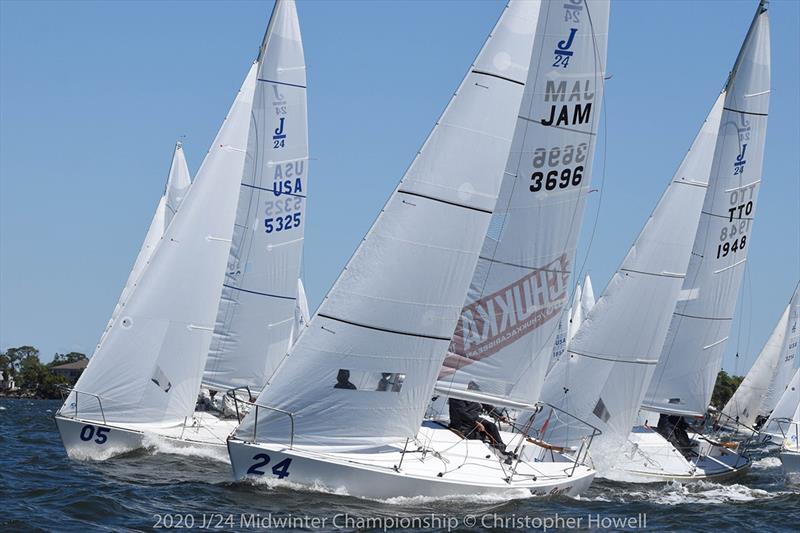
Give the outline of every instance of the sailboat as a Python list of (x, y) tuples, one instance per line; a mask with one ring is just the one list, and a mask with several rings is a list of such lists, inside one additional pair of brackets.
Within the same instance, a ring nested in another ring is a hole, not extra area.
[(748, 373), (722, 411), (719, 423), (731, 427), (735, 433), (747, 429), (748, 433), (758, 430), (773, 411), (791, 379), (798, 362), (797, 353), (800, 334), (800, 284), (798, 284), (790, 301), (764, 347)]
[[(270, 325), (283, 337), (283, 352), (291, 339), (298, 289), (299, 254), (302, 246), (307, 149), (305, 87), (305, 70), (295, 4), (289, 0), (277, 1), (260, 51), (182, 204), (153, 251), (149, 262), (88, 366), (55, 417), (65, 447), (70, 457), (102, 459), (144, 446), (146, 437), (156, 436), (180, 445), (211, 445), (223, 449), (225, 438), (239, 421), (211, 411), (196, 410), (209, 352), (217, 362), (221, 353), (234, 346), (242, 368), (252, 354), (237, 342), (247, 339), (256, 326), (240, 318), (239, 309), (247, 307), (252, 313), (246, 317), (267, 331), (261, 338), (279, 342), (270, 332)], [(275, 293), (269, 304), (281, 308), (277, 314), (242, 295), (268, 298), (263, 287), (286, 286), (285, 279), (291, 279), (286, 293)], [(263, 262), (270, 260), (279, 255), (282, 266), (259, 278), (266, 271)], [(272, 300), (290, 301), (289, 306)]]
[(244, 172), (242, 177), (231, 245), (211, 344), (202, 379), (201, 400), (193, 416), (192, 431), (215, 434), (212, 444), (222, 447), (244, 413), (237, 410), (232, 394), (253, 401), (308, 319), (308, 308), (300, 274), (305, 229), (308, 168), (307, 102), (304, 52), (294, 0), (277, 0), (257, 60), (257, 83), (254, 95)]
[(546, 406), (542, 414), (532, 421), (529, 434), (574, 454), (587, 434), (587, 426), (578, 421), (585, 421), (603, 431), (594, 440), (590, 454), (599, 476), (612, 478), (620, 455), (628, 448), (627, 441), (663, 345), (685, 274), (707, 187), (724, 101), (724, 94), (719, 96), (685, 157), (627, 255), (597, 302), (591, 309), (568, 345), (566, 354), (555, 364), (546, 378), (540, 399)]
[[(566, 316), (559, 321), (558, 328), (552, 354), (552, 357), (547, 370), (547, 374), (566, 351), (570, 341), (579, 328), (584, 316), (588, 316), (589, 312), (595, 303), (595, 296), (591, 280), (588, 273), (584, 279), (583, 285), (578, 284), (573, 294), (572, 306), (567, 309)], [(587, 288), (585, 293), (583, 287)]]
[(774, 439), (780, 433), (780, 458), (787, 475), (794, 478), (800, 476), (800, 369), (798, 369), (780, 399), (775, 409), (766, 423), (762, 433)]
[(638, 451), (618, 466), (628, 475), (643, 481), (722, 479), (741, 474), (749, 468), (751, 461), (745, 454), (736, 452), (699, 429), (691, 435), (684, 416), (704, 421), (729, 334), (752, 235), (752, 228), (761, 181), (770, 87), (769, 17), (766, 2), (761, 0), (724, 90), (724, 103), (709, 181), (688, 266), (663, 348), (642, 405), (641, 423), (629, 436)]
[[(590, 484), (594, 471), (579, 463), (536, 462), (521, 445), (516, 462), (504, 463), (483, 441), (466, 439), (435, 420), (423, 420), (466, 301), (477, 297), (476, 278), (490, 279), (483, 267), (504, 268), (519, 284), (518, 294), (537, 299), (548, 325), (535, 335), (541, 349), (540, 363), (545, 369), (553, 346), (555, 323), (565, 302), (574, 245), (561, 242), (561, 237), (577, 238), (584, 197), (583, 171), (589, 167), (602, 85), (609, 2), (510, 2), (434, 129), (378, 217), (304, 331), (275, 371), (246, 417), (227, 443), (235, 478), (272, 478), (339, 489), (363, 497), (426, 496), (490, 493), (577, 494)], [(527, 230), (516, 222), (503, 226), (504, 216), (513, 221), (517, 206), (524, 213), (547, 214), (556, 232), (539, 232), (541, 257), (486, 248), (505, 231), (519, 236)], [(562, 198), (568, 208), (555, 208), (553, 198)], [(541, 143), (532, 147), (525, 134)], [(581, 140), (570, 143), (578, 130)], [(496, 289), (487, 285), (486, 297)], [(557, 247), (565, 249), (549, 258)]]

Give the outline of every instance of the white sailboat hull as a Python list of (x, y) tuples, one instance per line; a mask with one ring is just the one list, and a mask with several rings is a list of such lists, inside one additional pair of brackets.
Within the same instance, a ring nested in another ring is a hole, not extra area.
[(61, 414), (56, 414), (55, 419), (64, 448), (71, 459), (101, 461), (163, 442), (167, 451), (171, 447), (205, 449), (207, 451), (215, 450), (221, 459), (225, 458), (225, 439), (232, 432), (236, 425), (236, 420), (220, 419), (209, 413), (197, 412), (190, 423), (171, 426), (113, 424), (67, 417)]
[[(574, 462), (541, 462), (533, 459), (520, 461), (516, 475), (507, 482), (512, 467), (502, 463), (483, 442), (463, 440), (448, 429), (424, 426), (417, 438), (439, 452), (429, 452), (423, 456), (412, 442), (403, 458), (403, 443), (369, 450), (340, 452), (303, 446), (288, 447), (280, 444), (250, 443), (233, 438), (227, 442), (234, 476), (237, 480), (285, 480), (292, 483), (367, 498), (412, 497), (416, 496), (439, 497), (462, 495), (497, 494), (512, 497), (544, 496), (558, 494), (575, 496), (586, 490), (594, 479), (595, 471), (579, 464), (573, 471)], [(530, 457), (542, 449), (527, 445), (522, 457)]]
[(751, 460), (748, 456), (739, 454), (735, 451), (701, 442), (696, 449), (700, 456), (688, 461), (671, 443), (658, 433), (652, 430), (638, 428), (631, 433), (629, 439), (633, 449), (622, 455), (613, 470), (598, 475), (609, 480), (637, 483), (653, 483), (657, 482), (706, 480), (721, 481), (731, 479), (744, 474), (751, 467)]

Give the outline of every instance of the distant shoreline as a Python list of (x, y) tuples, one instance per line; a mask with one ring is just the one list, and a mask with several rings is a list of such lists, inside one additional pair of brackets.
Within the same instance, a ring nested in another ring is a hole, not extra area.
[(0, 399), (23, 400), (37, 400), (52, 401), (59, 400), (62, 398), (53, 398), (40, 395), (16, 394), (0, 393)]

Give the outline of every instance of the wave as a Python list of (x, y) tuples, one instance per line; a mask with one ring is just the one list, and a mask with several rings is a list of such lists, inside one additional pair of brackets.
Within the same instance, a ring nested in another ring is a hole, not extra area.
[(780, 468), (782, 464), (779, 457), (773, 456), (767, 456), (752, 462), (751, 468), (755, 470), (765, 469), (772, 468)]
[(225, 446), (213, 445), (206, 445), (184, 441), (179, 441), (152, 434), (145, 434), (143, 441), (143, 446), (150, 452), (154, 454), (162, 453), (167, 454), (208, 459), (219, 462), (230, 464), (227, 448)]
[(337, 487), (335, 488), (329, 487), (317, 481), (312, 484), (299, 483), (290, 481), (266, 477), (257, 478), (249, 477), (243, 482), (258, 486), (264, 486), (273, 489), (285, 489), (297, 491), (336, 495), (341, 496), (350, 496), (345, 487)]
[(406, 497), (402, 496), (386, 498), (366, 498), (372, 501), (376, 501), (390, 505), (409, 506), (416, 506), (431, 503), (451, 502), (466, 503), (492, 504), (497, 503), (505, 503), (512, 500), (523, 499), (531, 499), (531, 491), (524, 489), (520, 489), (511, 492), (462, 495), (434, 496), (420, 496)]
[(740, 484), (731, 484), (727, 485), (701, 480), (685, 483), (673, 481), (653, 490), (637, 491), (630, 491), (626, 495), (638, 501), (644, 501), (662, 505), (739, 503), (773, 498), (783, 493), (770, 493), (765, 490), (748, 487)]

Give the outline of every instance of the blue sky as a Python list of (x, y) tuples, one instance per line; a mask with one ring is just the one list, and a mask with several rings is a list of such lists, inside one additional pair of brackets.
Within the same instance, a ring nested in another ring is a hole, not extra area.
[[(29, 343), (39, 347), (47, 361), (56, 352), (75, 350), (90, 353), (115, 304), (162, 190), (175, 140), (182, 136), (191, 171), (195, 173), (258, 48), (273, 2), (20, 2), (0, 1), (0, 347)], [(298, 5), (308, 67), (310, 134), (312, 160), (304, 274), (312, 309), (318, 304), (378, 212), (455, 89), (503, 8), (503, 2), (300, 1)], [(606, 97), (606, 142), (599, 147), (594, 182), (604, 192), (591, 194), (580, 252), (599, 292), (612, 275), (668, 182), (724, 82), (755, 10), (756, 1), (633, 1), (612, 1)], [(773, 87), (763, 182), (740, 307), (725, 360), (726, 370), (746, 371), (787, 303), (800, 271), (800, 1), (776, 0), (771, 3)]]

